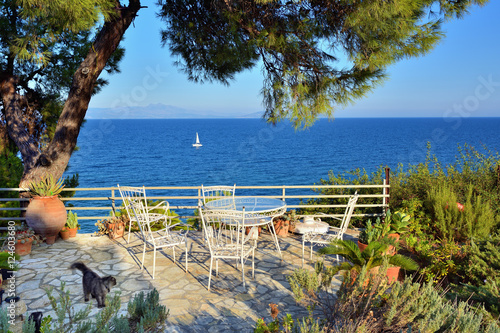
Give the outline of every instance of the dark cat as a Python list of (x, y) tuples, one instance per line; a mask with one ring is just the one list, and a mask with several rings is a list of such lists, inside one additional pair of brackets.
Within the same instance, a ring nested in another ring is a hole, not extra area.
[(71, 265), (70, 269), (79, 269), (83, 274), (82, 282), (85, 301), (86, 303), (91, 296), (96, 299), (98, 304), (98, 308), (105, 307), (105, 299), (106, 295), (115, 284), (117, 283), (115, 278), (111, 276), (101, 278), (94, 272), (81, 262), (76, 262)]
[(43, 316), (43, 313), (39, 311), (30, 313), (29, 320), (32, 320), (35, 324), (35, 333), (39, 333), (41, 332), (40, 327), (41, 329), (41, 324)]

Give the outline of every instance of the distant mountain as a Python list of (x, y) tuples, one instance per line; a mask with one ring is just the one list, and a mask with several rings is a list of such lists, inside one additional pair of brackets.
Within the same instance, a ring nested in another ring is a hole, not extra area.
[(147, 106), (120, 107), (114, 108), (89, 108), (86, 115), (86, 119), (178, 119), (201, 118), (259, 118), (262, 116), (262, 112), (257, 112), (245, 115), (234, 113), (224, 113), (212, 111), (198, 111), (190, 110), (170, 105), (160, 104), (151, 104)]

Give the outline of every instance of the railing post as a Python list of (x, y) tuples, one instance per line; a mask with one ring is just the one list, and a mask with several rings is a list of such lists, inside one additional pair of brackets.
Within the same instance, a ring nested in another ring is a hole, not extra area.
[[(390, 187), (384, 187), (384, 195), (387, 195), (387, 197), (384, 197), (385, 212), (387, 213), (389, 201), (390, 201)], [(387, 167), (385, 169), (385, 176), (384, 185), (390, 185), (390, 169), (391, 168)]]
[(111, 192), (111, 198), (112, 212), (114, 218), (116, 215), (116, 210), (114, 196), (114, 189), (112, 189)]
[(285, 190), (285, 185), (281, 185), (283, 186), (282, 189), (282, 199), (284, 202), (286, 197)]

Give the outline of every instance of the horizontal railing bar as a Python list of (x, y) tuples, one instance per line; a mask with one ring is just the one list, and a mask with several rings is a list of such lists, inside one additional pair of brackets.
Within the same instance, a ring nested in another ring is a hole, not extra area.
[[(378, 185), (278, 185), (266, 186), (262, 185), (256, 186), (236, 186), (236, 189), (301, 189), (324, 188), (390, 188), (390, 185), (385, 185), (382, 184)], [(201, 186), (147, 186), (145, 190), (197, 190), (201, 189)], [(106, 187), (84, 188), (63, 188), (62, 191), (105, 191), (118, 190), (118, 187)], [(0, 188), (0, 191), (27, 191), (27, 189), (21, 188)]]
[[(303, 198), (314, 199), (319, 199), (323, 198), (327, 199), (332, 198), (347, 198), (351, 196), (347, 195), (285, 195), (284, 197), (281, 195), (258, 195), (263, 198), (292, 199), (299, 199)], [(122, 201), (122, 197), (76, 197), (66, 198), (62, 197), (61, 200), (66, 202), (67, 201), (102, 201), (113, 200)], [(200, 200), (203, 198), (198, 196), (148, 196), (148, 199), (155, 200)], [(28, 198), (9, 198), (5, 199), (0, 199), (0, 202), (25, 202), (31, 200)], [(361, 198), (388, 198), (391, 196), (387, 195), (380, 194), (378, 195), (375, 194), (371, 195), (360, 195)]]

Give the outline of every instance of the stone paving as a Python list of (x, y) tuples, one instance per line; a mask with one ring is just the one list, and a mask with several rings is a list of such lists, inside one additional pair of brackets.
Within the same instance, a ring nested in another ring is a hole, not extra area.
[[(122, 306), (120, 312), (125, 315), (128, 301), (137, 293), (155, 288), (159, 291), (161, 303), (169, 309), (165, 332), (225, 332), (229, 331), (252, 332), (258, 317), (270, 321), (270, 303), (277, 303), (282, 315), (289, 312), (294, 318), (307, 315), (307, 311), (295, 303), (286, 276), (301, 266), (301, 239), (296, 234), (286, 238), (279, 238), (284, 260), (280, 260), (269, 234), (261, 233), (255, 260), (255, 278), (251, 279), (251, 261), (247, 261), (245, 271), (247, 291), (243, 288), (241, 272), (233, 262), (219, 262), (219, 277), (212, 276), (211, 291), (207, 291), (208, 273), (210, 261), (208, 250), (202, 244), (201, 233), (190, 231), (190, 248), (188, 258), (188, 273), (184, 271), (185, 259), (183, 250), (177, 249), (177, 262), (172, 262), (172, 249), (157, 252), (155, 279), (151, 279), (153, 256), (152, 250), (146, 253), (145, 269), (141, 272), (142, 242), (134, 234), (129, 245), (124, 238), (113, 240), (106, 237), (97, 237), (90, 234), (81, 234), (67, 241), (59, 240), (53, 245), (34, 246), (31, 255), (22, 257), (19, 270), (15, 274), (17, 295), (26, 302), (28, 315), (34, 311), (41, 311), (46, 315), (56, 318), (44, 289), (50, 287), (59, 289), (63, 280), (76, 310), (83, 308), (87, 305), (83, 299), (80, 271), (72, 271), (69, 267), (74, 261), (81, 261), (101, 276), (110, 275), (117, 277), (117, 285), (111, 289), (111, 295), (117, 291), (121, 292)], [(95, 316), (98, 311), (96, 301), (92, 299), (93, 308), (90, 317)], [(312, 269), (311, 263), (306, 259), (306, 267)], [(339, 284), (338, 280), (333, 283)]]

